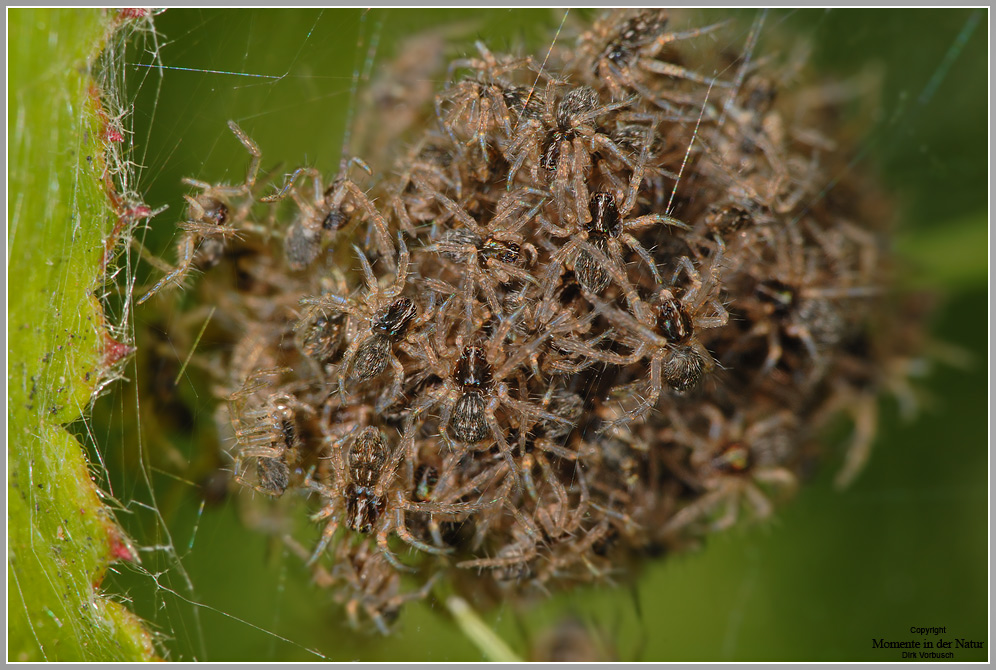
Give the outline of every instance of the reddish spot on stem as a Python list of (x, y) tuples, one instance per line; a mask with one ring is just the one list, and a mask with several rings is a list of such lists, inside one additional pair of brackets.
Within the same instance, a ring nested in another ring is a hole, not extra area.
[(122, 8), (119, 15), (123, 18), (131, 19), (144, 18), (150, 14), (151, 10), (147, 8)]
[(131, 545), (131, 543), (126, 540), (117, 526), (112, 524), (108, 526), (108, 533), (110, 554), (114, 560), (120, 560), (138, 563), (140, 562), (139, 557)]
[(116, 559), (132, 562), (137, 562), (137, 557), (130, 547), (119, 541), (114, 541), (112, 544), (111, 553)]
[(102, 270), (106, 268), (110, 261), (115, 248), (123, 231), (129, 229), (133, 224), (141, 219), (152, 216), (152, 211), (148, 206), (141, 204), (125, 207), (121, 198), (113, 189), (113, 185), (107, 184), (108, 195), (118, 214), (118, 220), (110, 234), (105, 240), (105, 249), (102, 264)]
[(103, 364), (107, 369), (120, 361), (135, 351), (135, 348), (120, 342), (112, 338), (109, 334), (104, 333), (104, 341)]
[(129, 223), (136, 221), (140, 219), (149, 217), (152, 215), (152, 211), (148, 206), (141, 204), (125, 209), (120, 216), (123, 219), (127, 219)]

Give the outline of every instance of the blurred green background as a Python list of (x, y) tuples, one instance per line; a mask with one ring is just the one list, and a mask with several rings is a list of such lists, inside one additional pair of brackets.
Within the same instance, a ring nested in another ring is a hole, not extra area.
[[(912, 423), (901, 422), (894, 401), (882, 400), (881, 429), (869, 466), (851, 488), (840, 493), (830, 483), (843, 454), (833, 453), (817, 477), (770, 522), (711, 537), (702, 551), (647, 563), (639, 574), (618, 574), (617, 583), (556, 594), (548, 599), (484, 612), (485, 619), (520, 653), (527, 656), (540, 633), (570, 614), (583, 618), (595, 639), (620, 660), (899, 661), (901, 651), (872, 649), (872, 638), (911, 639), (910, 626), (947, 626), (948, 635), (988, 642), (988, 466), (986, 430), (987, 222), (987, 13), (983, 10), (768, 11), (758, 53), (774, 32), (812, 44), (812, 66), (835, 77), (850, 77), (876, 66), (882, 73), (881, 109), (856, 169), (878, 175), (900, 202), (896, 247), (908, 258), (910, 284), (929, 290), (937, 303), (930, 323), (936, 339), (970, 353), (968, 367), (937, 366), (919, 384), (934, 400)], [(129, 96), (133, 98), (138, 189), (152, 207), (168, 204), (171, 209), (153, 221), (145, 243), (172, 263), (174, 223), (183, 210), (181, 177), (241, 182), (247, 156), (224, 124), (234, 118), (261, 145), (265, 167), (283, 163), (283, 172), (307, 161), (330, 175), (337, 167), (347, 114), (363, 115), (351, 92), (354, 69), (363, 68), (372, 40), (378, 40), (374, 72), (394, 58), (400, 40), (419, 31), (444, 28), (465, 39), (451, 41), (447, 56), (472, 55), (475, 38), (497, 51), (545, 48), (563, 18), (563, 10), (176, 10), (156, 17), (156, 32), (128, 56)], [(149, 416), (167, 402), (137, 394), (133, 383), (99, 401), (91, 427), (125, 527), (144, 548), (142, 569), (121, 566), (108, 585), (152, 624), (172, 660), (314, 660), (313, 649), (333, 660), (481, 660), (481, 654), (436, 604), (408, 607), (393, 637), (353, 633), (328, 594), (312, 586), (302, 563), (260, 532), (247, 530), (240, 518), (250, 513), (231, 497), (203, 506), (202, 478), (210, 475), (214, 405), (191, 371), (176, 390), (194, 412), (135, 426), (136, 407)], [(153, 363), (149, 334), (177, 326), (164, 301), (152, 301), (134, 313), (140, 356), (130, 375), (143, 390), (160, 369), (175, 373), (188, 351), (178, 350)], [(703, 37), (699, 48), (742, 45), (758, 12), (741, 10), (720, 44)], [(957, 650), (955, 660), (985, 660), (985, 650)], [(584, 17), (572, 12), (568, 26)], [(158, 62), (170, 69), (140, 67)]]

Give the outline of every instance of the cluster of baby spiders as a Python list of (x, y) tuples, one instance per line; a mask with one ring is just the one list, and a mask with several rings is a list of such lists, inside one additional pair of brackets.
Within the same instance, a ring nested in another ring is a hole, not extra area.
[[(877, 294), (885, 283), (877, 222), (861, 221), (861, 202), (841, 213), (820, 197), (834, 159), (807, 160), (807, 147), (769, 130), (787, 124), (824, 124), (831, 115), (798, 113), (782, 90), (759, 101), (757, 92), (788, 85), (748, 53), (725, 65), (680, 48), (722, 27), (675, 31), (662, 10), (608, 12), (571, 47), (552, 48), (547, 60), (497, 55), (478, 42), (478, 56), (454, 61), (449, 73), (464, 72), (435, 97), (435, 122), (411, 130), (413, 145), (366, 190), (349, 176), (352, 165), (376, 172), (359, 158), (346, 162), (329, 185), (314, 168), (299, 168), (271, 196), (258, 193), (259, 149), (234, 122), (231, 128), (252, 156), (247, 180), (236, 187), (194, 182), (177, 263), (141, 300), (216, 262), (236, 263), (243, 280), (215, 300), (226, 314), (232, 349), (206, 362), (229, 405), (235, 480), (262, 495), (308, 497), (321, 532), (312, 550), (290, 536), (287, 543), (311, 565), (318, 583), (335, 589), (353, 619), (363, 613), (384, 631), (403, 602), (424, 596), (439, 576), (477, 595), (515, 592), (613, 576), (623, 559), (678, 546), (689, 537), (734, 523), (742, 506), (768, 517), (774, 489), (791, 490), (825, 412), (877, 383), (887, 362), (871, 357), (890, 330)], [(399, 574), (412, 572), (423, 588), (402, 593)], [(804, 179), (786, 179), (802, 163), (809, 167)]]

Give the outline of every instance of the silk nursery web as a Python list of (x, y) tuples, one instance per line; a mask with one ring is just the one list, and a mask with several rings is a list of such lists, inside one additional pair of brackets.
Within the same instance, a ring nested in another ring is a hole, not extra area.
[[(758, 629), (766, 592), (798, 589), (790, 576), (778, 585), (776, 567), (801, 546), (770, 536), (823, 520), (844, 545), (831, 551), (843, 564), (860, 546), (835, 526), (831, 506), (889, 521), (940, 497), (952, 508), (985, 503), (980, 482), (863, 486), (865, 462), (891, 458), (876, 441), (880, 394), (897, 398), (900, 409), (919, 407), (917, 371), (936, 356), (922, 313), (897, 294), (891, 232), (898, 220), (889, 183), (915, 144), (920, 182), (940, 162), (952, 196), (942, 207), (923, 193), (902, 193), (902, 218), (960, 221), (981, 210), (976, 177), (950, 161), (964, 139), (934, 132), (961, 100), (953, 82), (976, 81), (980, 13), (943, 13), (900, 75), (891, 52), (924, 31), (906, 12), (877, 13), (878, 29), (860, 27), (864, 13), (756, 11), (601, 14), (589, 11), (171, 10), (151, 17), (143, 33), (108, 50), (110, 115), (135, 148), (120, 164), (121, 192), (141, 206), (107, 300), (123, 341), (138, 349), (82, 427), (92, 442), (96, 476), (140, 560), (117, 563), (109, 587), (146, 620), (169, 660), (477, 660), (482, 654), (453, 621), (452, 602), (470, 603), (520, 658), (548, 658), (583, 648), (591, 660), (777, 658), (793, 653)], [(798, 493), (804, 512), (778, 505), (814, 476), (819, 494)], [(716, 597), (708, 627), (683, 607)], [(977, 99), (966, 98), (962, 110), (974, 128)], [(800, 635), (821, 659), (820, 637)], [(887, 410), (885, 435), (900, 430)], [(877, 613), (901, 618), (899, 603)], [(852, 488), (831, 493), (833, 477)], [(834, 608), (838, 595), (817, 591)]]

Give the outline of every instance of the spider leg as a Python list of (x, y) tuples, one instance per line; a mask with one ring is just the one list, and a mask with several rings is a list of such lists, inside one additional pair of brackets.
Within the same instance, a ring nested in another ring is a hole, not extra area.
[(343, 186), (364, 211), (368, 218), (373, 224), (378, 251), (383, 258), (392, 259), (395, 251), (386, 221), (383, 216), (359, 187), (351, 181), (345, 181)]
[(499, 407), (500, 399), (496, 396), (490, 399), (485, 410), (485, 416), (491, 431), (497, 442), (499, 450), (513, 476), (514, 480), (519, 487), (522, 484), (519, 471), (512, 455), (511, 448), (505, 439), (503, 432), (496, 419), (494, 412)]
[(238, 125), (235, 121), (230, 120), (228, 123), (229, 128), (236, 136), (250, 154), (251, 158), (245, 182), (245, 187), (246, 191), (251, 191), (254, 187), (260, 164), (262, 155), (258, 146)]
[(591, 217), (588, 207), (589, 197), (587, 186), (587, 176), (592, 164), (591, 156), (584, 146), (582, 139), (579, 135), (572, 142), (573, 154), (571, 170), (573, 177), (574, 200), (578, 225), (584, 225)]
[[(339, 518), (334, 516), (324, 529), (318, 544), (305, 565), (314, 565), (326, 549), (339, 527)], [(334, 514), (334, 509), (331, 504), (326, 508), (311, 518), (316, 521)]]
[(375, 296), (379, 291), (379, 284), (371, 266), (364, 252), (358, 246), (353, 245), (354, 250), (360, 263), (368, 293)]
[(730, 88), (734, 85), (729, 82), (722, 81), (714, 77), (707, 77), (687, 68), (675, 64), (648, 58), (641, 58), (638, 62), (639, 66), (647, 71), (693, 82), (705, 85)]
[(390, 549), (388, 542), (390, 532), (395, 528), (393, 520), (387, 519), (381, 526), (376, 538), (377, 545), (381, 555), (396, 569), (401, 572), (412, 573), (416, 572), (415, 568), (404, 564), (400, 561)]
[(427, 544), (417, 539), (407, 528), (404, 518), (405, 509), (399, 504), (395, 511), (396, 517), (394, 529), (394, 533), (403, 541), (410, 546), (421, 551), (437, 555), (443, 555), (452, 553), (453, 548), (449, 547), (438, 547)]
[(658, 405), (663, 388), (662, 367), (663, 349), (651, 357), (651, 373), (648, 388), (648, 396), (634, 408), (615, 420), (599, 428), (598, 433), (603, 434), (612, 429), (621, 426), (625, 426), (635, 421), (639, 421)]
[[(629, 233), (623, 233), (621, 236), (622, 241), (639, 256), (650, 269), (653, 275), (656, 285), (663, 285), (663, 280), (660, 274), (656, 263), (645, 247)], [(615, 239), (610, 242), (610, 250), (614, 245), (619, 245)], [(619, 250), (613, 249), (614, 253), (621, 256)]]
[(393, 375), (393, 380), (389, 389), (379, 397), (374, 409), (379, 413), (384, 412), (394, 401), (401, 393), (404, 377), (404, 367), (396, 357), (391, 356), (390, 363), (392, 367)]
[(300, 176), (305, 175), (309, 175), (316, 179), (320, 179), (320, 173), (313, 168), (307, 167), (301, 167), (294, 171), (288, 179), (284, 186), (280, 190), (273, 194), (260, 199), (260, 202), (267, 203), (277, 202), (286, 198), (288, 194), (292, 193), (295, 184)]
[(396, 277), (390, 289), (385, 293), (385, 297), (390, 298), (394, 298), (401, 294), (404, 288), (407, 277), (408, 269), (410, 261), (410, 254), (401, 232), (398, 232), (397, 237), (399, 248)]
[(177, 268), (162, 278), (144, 295), (135, 304), (142, 304), (169, 284), (174, 283), (178, 283), (190, 270), (192, 266), (197, 244), (190, 233), (185, 235), (180, 244), (180, 258)]

